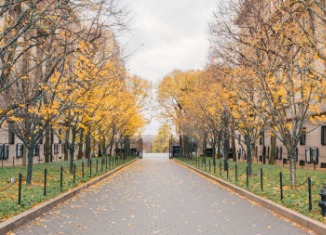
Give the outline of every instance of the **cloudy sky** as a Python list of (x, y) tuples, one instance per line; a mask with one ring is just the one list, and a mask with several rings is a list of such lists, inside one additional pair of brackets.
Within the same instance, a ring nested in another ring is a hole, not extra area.
[[(125, 55), (133, 54), (126, 58), (126, 65), (129, 72), (151, 81), (156, 84), (166, 75), (175, 69), (183, 70), (194, 69), (199, 69), (203, 67), (207, 61), (208, 51), (208, 22), (212, 19), (212, 15), (217, 6), (217, 0), (125, 0), (127, 6), (133, 18), (130, 25), (130, 31), (120, 38)], [(146, 129), (145, 134), (154, 134), (159, 126), (158, 120), (153, 120), (151, 124)]]

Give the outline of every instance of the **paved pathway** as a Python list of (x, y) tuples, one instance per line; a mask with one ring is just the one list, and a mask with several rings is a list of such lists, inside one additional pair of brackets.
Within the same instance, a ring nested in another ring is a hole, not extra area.
[(183, 234), (187, 235), (196, 234), (242, 234), (262, 235), (269, 234), (297, 234), (307, 234), (306, 232), (288, 222), (282, 220), (266, 209), (252, 204), (248, 201), (224, 190), (214, 183), (166, 158), (151, 155), (138, 161), (120, 172), (106, 179), (72, 199), (48, 212), (28, 225), (21, 227), (14, 231), (15, 234), (83, 234), (91, 235), (108, 234), (165, 234), (174, 235)]

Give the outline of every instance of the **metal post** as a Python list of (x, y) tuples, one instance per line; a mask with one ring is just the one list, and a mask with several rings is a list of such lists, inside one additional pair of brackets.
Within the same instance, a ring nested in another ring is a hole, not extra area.
[(44, 196), (46, 196), (46, 192), (47, 182), (47, 169), (44, 169)]
[(22, 183), (22, 175), (23, 174), (19, 173), (19, 180), (18, 195), (18, 203), (20, 206), (21, 202), (21, 197)]
[(15, 157), (13, 157), (13, 168), (15, 165)]
[(307, 182), (308, 180), (308, 187), (309, 201), (309, 211), (313, 210), (312, 209), (312, 202), (311, 187), (311, 179), (309, 176)]
[(237, 182), (238, 178), (238, 168), (236, 163), (235, 165), (235, 182)]
[(209, 174), (211, 171), (211, 161), (209, 159)]
[(82, 161), (82, 178), (84, 178), (84, 161)]
[(260, 181), (261, 187), (261, 191), (263, 191), (263, 170), (261, 167), (260, 172)]
[(106, 170), (108, 169), (108, 158), (106, 156), (105, 160)]
[(96, 174), (98, 174), (98, 159), (96, 159)]
[(60, 169), (60, 189), (62, 192), (63, 188), (63, 166), (61, 166)]
[(74, 164), (73, 167), (73, 182), (75, 185), (76, 181), (76, 164)]
[(246, 186), (249, 187), (249, 169), (247, 165), (246, 170)]
[(92, 161), (91, 159), (89, 163), (90, 177), (92, 176)]
[(283, 184), (282, 180), (283, 176), (282, 177), (282, 172), (280, 172), (280, 199), (283, 200)]
[(222, 174), (222, 162), (220, 160), (220, 165), (219, 163), (220, 169), (220, 177)]

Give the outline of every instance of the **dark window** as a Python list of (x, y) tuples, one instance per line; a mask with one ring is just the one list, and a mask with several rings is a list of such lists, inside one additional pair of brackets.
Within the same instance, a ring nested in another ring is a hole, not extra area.
[(6, 160), (9, 158), (9, 144), (5, 144), (3, 149), (4, 153), (3, 155), (3, 159)]
[(282, 152), (282, 147), (279, 147), (280, 157), (281, 161), (283, 159)]
[(9, 125), (8, 136), (8, 143), (10, 144), (14, 144), (15, 142), (15, 133), (14, 133), (12, 125)]
[(302, 133), (300, 139), (300, 145), (306, 145), (306, 129), (305, 126), (302, 130)]
[(259, 135), (259, 144), (262, 145), (263, 145), (264, 141), (264, 131), (261, 131)]
[(326, 145), (326, 126), (322, 126), (321, 129), (321, 145)]
[(59, 144), (55, 143), (54, 146), (54, 154), (58, 154), (59, 152)]
[(275, 150), (275, 159), (279, 159), (279, 147), (276, 147)]
[(268, 146), (267, 149), (267, 158), (271, 157), (270, 156), (270, 146)]
[(39, 150), (39, 144), (35, 144), (34, 147), (33, 155), (35, 156), (39, 156), (39, 152), (40, 148)]
[(19, 158), (23, 157), (23, 144), (19, 143), (17, 144), (16, 145), (16, 157)]
[(64, 153), (65, 147), (65, 145), (63, 144), (61, 144), (61, 153)]
[(318, 164), (319, 152), (317, 147), (313, 147), (315, 148), (311, 148), (311, 160), (312, 160), (314, 164)]
[(242, 143), (241, 142), (241, 135), (239, 135), (238, 138), (238, 144)]
[(0, 160), (4, 159), (3, 158), (3, 154), (4, 156), (3, 152), (4, 154), (3, 147), (5, 145), (1, 144), (0, 145)]
[(295, 162), (298, 162), (298, 157), (299, 151), (297, 146), (295, 149), (295, 156), (294, 156), (295, 158)]

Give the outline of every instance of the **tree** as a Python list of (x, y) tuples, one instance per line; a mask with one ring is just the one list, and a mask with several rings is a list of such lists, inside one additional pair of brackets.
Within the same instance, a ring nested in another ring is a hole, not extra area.
[(152, 147), (153, 145), (153, 152), (165, 153), (169, 151), (169, 142), (171, 133), (171, 129), (168, 124), (163, 124), (159, 129), (157, 135), (154, 137)]

